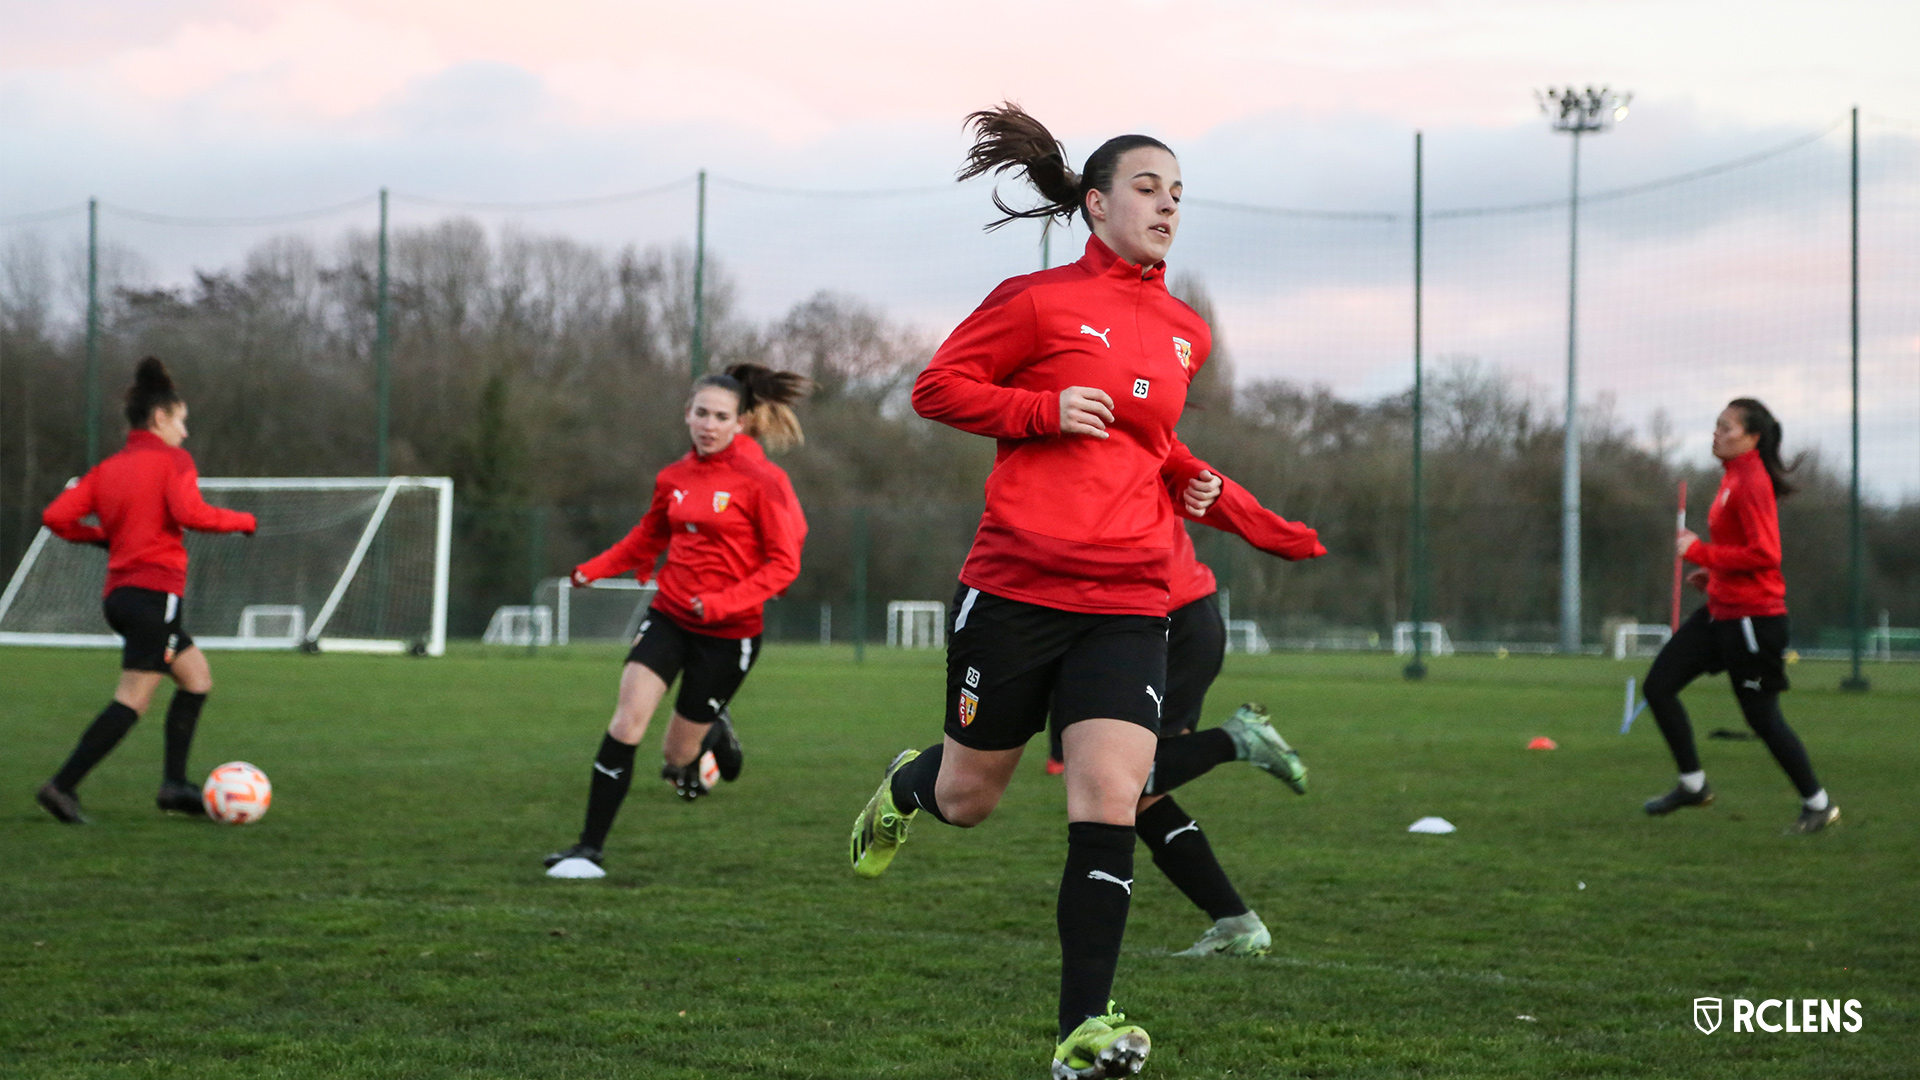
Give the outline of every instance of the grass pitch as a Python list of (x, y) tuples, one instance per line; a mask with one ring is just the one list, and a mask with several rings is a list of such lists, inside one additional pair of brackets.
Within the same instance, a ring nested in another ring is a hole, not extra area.
[[(939, 656), (773, 646), (734, 706), (748, 758), (742, 780), (691, 806), (651, 779), (657, 731), (611, 842), (604, 882), (548, 882), (537, 860), (578, 831), (591, 755), (612, 702), (618, 651), (464, 651), (443, 660), (217, 654), (216, 687), (194, 756), (197, 770), (242, 757), (270, 773), (277, 801), (262, 824), (227, 829), (154, 811), (163, 702), (81, 790), (94, 826), (57, 827), (30, 799), (111, 690), (114, 657), (101, 651), (0, 650), (0, 1071), (6, 1077), (1043, 1077), (1049, 1055), (1057, 969), (1053, 908), (1064, 844), (1064, 792), (1030, 754), (996, 817), (970, 834), (924, 820), (886, 878), (862, 882), (845, 868), (846, 831), (894, 751), (938, 738)], [(1688, 694), (1718, 804), (1653, 821), (1638, 804), (1671, 784), (1671, 767), (1649, 717), (1617, 735), (1622, 681), (1641, 666), (1598, 661), (1443, 658), (1423, 686), (1404, 684), (1391, 657), (1232, 657), (1209, 702), (1214, 721), (1243, 699), (1265, 700), (1313, 770), (1310, 797), (1232, 765), (1181, 790), (1239, 887), (1276, 933), (1266, 961), (1175, 959), (1208, 924), (1141, 856), (1117, 997), (1155, 1039), (1147, 1075), (1170, 1077), (1898, 1077), (1920, 1060), (1916, 778), (1920, 669), (1877, 665), (1870, 695), (1838, 694), (1839, 667), (1801, 663), (1785, 707), (1846, 817), (1822, 837), (1781, 836), (1798, 803), (1761, 744), (1703, 738), (1741, 724), (1722, 681), (1704, 681)], [(1858, 1034), (1700, 1034), (1691, 1021), (1696, 996), (1859, 999), (1866, 1025)], [(1406, 825), (1432, 813), (1460, 826), (1451, 837), (1407, 835)], [(1534, 735), (1556, 738), (1559, 751), (1525, 751)]]

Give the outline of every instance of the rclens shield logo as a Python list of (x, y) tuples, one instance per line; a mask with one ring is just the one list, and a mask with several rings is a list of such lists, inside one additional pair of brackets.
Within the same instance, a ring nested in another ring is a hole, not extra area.
[[(1864, 1026), (1861, 1001), (1854, 999), (1767, 999), (1757, 1002), (1742, 998), (1734, 998), (1727, 1007), (1731, 1014), (1730, 1033), (1858, 1033)], [(1709, 997), (1694, 998), (1694, 1024), (1704, 1034), (1713, 1034), (1722, 1026), (1723, 999)]]
[(960, 724), (963, 728), (969, 726), (977, 716), (979, 700), (978, 696), (969, 690), (962, 690), (959, 695), (958, 710), (958, 717)]
[(716, 491), (713, 495), (712, 506), (713, 504), (713, 512), (718, 513), (723, 512), (729, 504), (730, 500), (730, 493), (725, 491)]
[(1178, 337), (1173, 337), (1172, 340), (1174, 345), (1176, 357), (1184, 370), (1190, 370), (1192, 347), (1188, 340)]

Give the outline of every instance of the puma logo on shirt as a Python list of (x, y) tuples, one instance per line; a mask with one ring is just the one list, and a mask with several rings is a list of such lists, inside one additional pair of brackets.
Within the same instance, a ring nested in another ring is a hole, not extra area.
[(1097, 331), (1088, 325), (1082, 323), (1079, 333), (1087, 335), (1094, 336), (1100, 339), (1106, 347), (1112, 348), (1107, 336), (1111, 331), (1110, 327), (1105, 330), (1099, 330)]

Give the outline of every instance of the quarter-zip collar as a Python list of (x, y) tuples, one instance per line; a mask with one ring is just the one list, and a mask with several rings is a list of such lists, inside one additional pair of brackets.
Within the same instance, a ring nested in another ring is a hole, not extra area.
[(144, 428), (134, 430), (129, 432), (126, 445), (129, 450), (138, 447), (168, 449), (166, 442), (150, 430)]
[(1096, 236), (1089, 236), (1085, 252), (1079, 262), (1093, 276), (1110, 276), (1121, 280), (1147, 282), (1157, 281), (1165, 276), (1165, 260), (1143, 267), (1129, 262), (1116, 254)]
[(1729, 473), (1733, 472), (1737, 469), (1745, 470), (1758, 465), (1764, 472), (1764, 464), (1759, 463), (1759, 452), (1757, 448), (1744, 452), (1734, 458), (1723, 460), (1723, 470)]

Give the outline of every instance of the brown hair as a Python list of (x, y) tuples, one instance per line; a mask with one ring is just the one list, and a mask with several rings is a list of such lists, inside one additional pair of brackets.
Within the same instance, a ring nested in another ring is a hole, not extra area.
[(166, 366), (157, 358), (150, 356), (141, 360), (136, 369), (134, 381), (124, 393), (124, 414), (130, 426), (136, 430), (146, 429), (150, 424), (154, 411), (181, 405), (181, 399)]
[(1759, 440), (1757, 448), (1761, 461), (1767, 472), (1776, 498), (1785, 498), (1797, 489), (1786, 477), (1797, 465), (1786, 465), (1781, 458), (1782, 426), (1767, 407), (1757, 399), (1741, 398), (1730, 402), (1728, 407), (1740, 411), (1744, 433), (1757, 435)]
[(744, 431), (772, 450), (781, 450), (804, 444), (804, 434), (792, 405), (812, 390), (812, 379), (794, 372), (776, 371), (751, 362), (731, 365), (725, 372), (704, 375), (694, 383), (693, 393), (708, 387), (728, 390), (736, 395)]
[(1077, 211), (1089, 227), (1093, 224), (1084, 203), (1088, 191), (1111, 192), (1119, 160), (1126, 152), (1147, 146), (1173, 153), (1164, 143), (1147, 135), (1132, 134), (1109, 139), (1090, 155), (1080, 173), (1075, 173), (1067, 163), (1064, 147), (1042, 124), (1016, 104), (1007, 101), (995, 108), (973, 112), (964, 123), (974, 131), (975, 141), (956, 179), (965, 181), (985, 174), (1020, 171), (1045, 201), (1041, 205), (1023, 210), (1007, 206), (996, 189), (992, 201), (1003, 217), (985, 226), (989, 232), (1017, 219), (1071, 218)]

